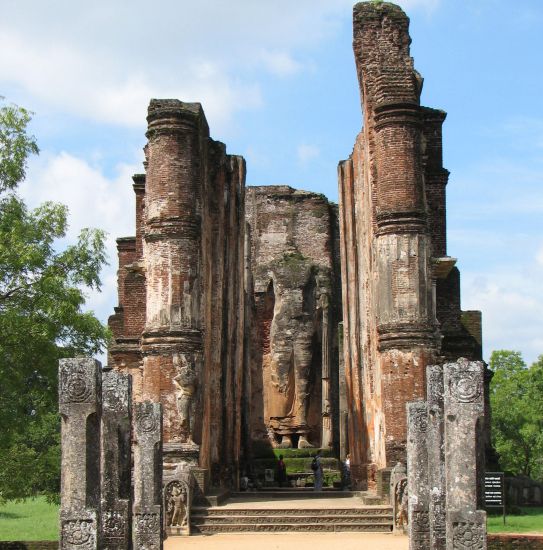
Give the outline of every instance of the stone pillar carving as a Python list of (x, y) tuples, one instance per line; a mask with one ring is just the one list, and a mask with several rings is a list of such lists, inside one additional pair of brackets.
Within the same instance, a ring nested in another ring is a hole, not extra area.
[(87, 358), (63, 359), (59, 361), (59, 409), (62, 419), (61, 439), (62, 443), (61, 503), (60, 516), (60, 550), (75, 550), (83, 548), (90, 550), (102, 548), (99, 540), (100, 478), (100, 438), (101, 386), (100, 363)]
[(391, 504), (393, 508), (393, 530), (394, 534), (406, 534), (408, 523), (408, 501), (407, 478), (407, 471), (404, 463), (398, 462), (391, 471), (389, 496)]
[(427, 366), (427, 393), (428, 415), (427, 443), (428, 453), (428, 479), (430, 495), (429, 508), (430, 540), (430, 550), (445, 550), (446, 546), (445, 533), (446, 520), (445, 509), (446, 504), (445, 481), (445, 470), (443, 411), (443, 369), (441, 365)]
[(429, 550), (429, 502), (428, 479), (428, 455), (426, 443), (428, 424), (428, 411), (426, 402), (412, 402), (407, 405), (408, 438), (407, 443), (407, 459), (409, 503), (409, 550)]
[(338, 371), (339, 375), (338, 391), (339, 395), (339, 440), (340, 459), (344, 461), (349, 451), (348, 442), (348, 416), (347, 393), (345, 374), (344, 341), (343, 324), (341, 321), (338, 325), (338, 347), (339, 367)]
[(323, 293), (320, 298), (320, 307), (322, 311), (322, 425), (321, 448), (331, 448), (333, 444), (332, 413), (332, 400), (330, 388), (331, 379), (330, 371), (331, 367), (330, 362), (330, 337), (329, 314), (329, 298), (327, 294)]
[(161, 504), (162, 482), (162, 408), (160, 404), (147, 401), (135, 404), (135, 418), (134, 433), (135, 437), (134, 458), (134, 499), (133, 522), (133, 544), (134, 550), (162, 550), (162, 508)]
[(478, 453), (477, 448), (480, 443), (477, 439), (484, 414), (484, 367), (482, 362), (471, 362), (465, 359), (460, 359), (455, 363), (444, 364), (444, 424), (445, 446), (445, 470), (447, 509), (446, 528), (447, 550), (462, 550), (466, 548), (477, 550), (486, 550), (486, 513), (477, 509), (477, 457)]
[(132, 380), (130, 375), (113, 370), (102, 372), (102, 421), (101, 444), (101, 531), (102, 549), (107, 550), (124, 550), (129, 547), (130, 537), (130, 518), (131, 514), (130, 505), (131, 481), (131, 424)]
[(182, 366), (178, 368), (179, 359), (179, 355), (174, 355), (174, 365), (176, 365), (178, 374), (173, 379), (176, 398), (181, 430), (187, 445), (196, 445), (193, 440), (194, 428), (194, 416), (195, 394), (197, 386), (197, 377), (194, 365), (188, 362), (184, 355), (180, 356)]
[(164, 521), (165, 531), (168, 536), (190, 535), (190, 513), (193, 496), (193, 486), (190, 473), (182, 478), (171, 481), (165, 484), (164, 491)]

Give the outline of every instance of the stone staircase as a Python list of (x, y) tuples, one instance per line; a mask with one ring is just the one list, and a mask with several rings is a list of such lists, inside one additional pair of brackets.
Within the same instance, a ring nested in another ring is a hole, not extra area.
[(231, 500), (223, 506), (193, 507), (191, 511), (191, 524), (192, 532), (208, 535), (220, 533), (263, 532), (339, 532), (344, 531), (390, 533), (392, 529), (392, 510), (390, 506), (382, 505), (365, 505), (361, 499), (354, 498), (348, 493), (330, 493), (320, 496), (312, 491), (311, 493), (287, 494), (283, 498), (278, 494), (262, 493), (262, 497), (235, 494)]

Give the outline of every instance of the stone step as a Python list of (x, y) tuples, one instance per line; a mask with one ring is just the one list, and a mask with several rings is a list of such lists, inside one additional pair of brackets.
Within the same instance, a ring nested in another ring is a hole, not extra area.
[(249, 523), (241, 523), (210, 525), (192, 525), (192, 532), (208, 535), (221, 533), (258, 532), (369, 532), (390, 533), (392, 530), (392, 524), (364, 523), (305, 523), (301, 524), (284, 522), (286, 523), (265, 523), (261, 524)]
[(264, 488), (258, 491), (238, 492), (231, 493), (231, 498), (254, 499), (260, 498), (267, 499), (285, 499), (292, 498), (296, 499), (317, 498), (349, 498), (360, 495), (357, 492), (343, 491), (331, 488), (324, 488), (323, 491), (316, 491), (312, 488), (284, 488), (280, 489), (276, 488)]
[(191, 512), (192, 517), (229, 516), (241, 517), (246, 516), (262, 516), (267, 517), (276, 516), (280, 517), (291, 516), (331, 516), (384, 517), (392, 519), (393, 512), (391, 507), (387, 506), (384, 507), (344, 508), (329, 508), (301, 509), (279, 508), (275, 509), (271, 508), (239, 508), (217, 507), (206, 508), (202, 507), (192, 507)]
[(285, 516), (255, 516), (251, 515), (243, 516), (228, 515), (196, 516), (191, 516), (191, 523), (198, 526), (205, 525), (223, 525), (240, 524), (240, 523), (257, 525), (268, 524), (312, 524), (316, 523), (337, 524), (378, 525), (390, 526), (392, 521), (392, 516), (371, 516), (349, 515), (289, 515)]

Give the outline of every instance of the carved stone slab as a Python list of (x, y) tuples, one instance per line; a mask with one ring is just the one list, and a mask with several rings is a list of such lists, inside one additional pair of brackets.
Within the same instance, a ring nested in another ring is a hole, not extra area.
[(390, 503), (393, 508), (393, 530), (394, 534), (407, 534), (407, 525), (408, 515), (407, 510), (408, 506), (407, 477), (407, 471), (406, 467), (403, 463), (399, 462), (392, 469), (390, 477), (390, 486), (389, 491)]
[(428, 479), (428, 457), (426, 441), (428, 426), (428, 410), (426, 401), (407, 403), (407, 420), (408, 424), (407, 443), (408, 498), (409, 532), (409, 550), (429, 550), (429, 502)]
[(446, 546), (445, 534), (446, 528), (446, 515), (445, 508), (446, 504), (445, 481), (445, 465), (443, 423), (443, 391), (444, 387), (443, 376), (443, 369), (440, 365), (427, 366), (427, 388), (428, 422), (427, 437), (429, 500), (430, 550), (445, 550)]
[(111, 370), (102, 373), (102, 426), (101, 449), (101, 529), (102, 549), (107, 550), (123, 550), (129, 547), (131, 515), (130, 504), (131, 480), (131, 391), (132, 387), (130, 375)]
[(447, 550), (460, 549), (472, 549), (477, 550), (486, 548), (485, 529), (485, 513), (477, 510), (477, 467), (478, 445), (483, 443), (477, 439), (484, 413), (484, 365), (480, 362), (471, 362), (465, 359), (460, 359), (455, 363), (444, 364), (444, 426), (445, 448), (445, 469), (447, 512), (446, 534), (447, 542)]
[(163, 546), (161, 494), (162, 474), (162, 408), (160, 404), (147, 401), (135, 404), (134, 434), (136, 441), (134, 448), (134, 499), (133, 522), (133, 550), (162, 550)]
[(447, 538), (447, 550), (486, 550), (487, 546), (486, 527), (486, 512), (482, 511), (475, 512), (467, 513), (452, 512), (448, 514), (447, 521), (447, 528), (449, 534)]
[(446, 472), (447, 507), (451, 510), (466, 511), (475, 511), (477, 504), (477, 474), (476, 470), (477, 452), (477, 427), (484, 414), (484, 368), (482, 362), (471, 362), (460, 358), (456, 363), (449, 363), (444, 365), (444, 420)]
[(60, 522), (60, 550), (84, 549), (100, 549), (99, 536), (100, 479), (100, 462), (99, 458), (100, 440), (101, 388), (100, 363), (88, 358), (59, 360), (59, 409), (62, 419), (61, 437), (62, 447), (61, 499)]
[(190, 515), (192, 499), (192, 490), (190, 482), (185, 479), (177, 479), (166, 484), (164, 488), (164, 515), (165, 531), (168, 536), (190, 535)]

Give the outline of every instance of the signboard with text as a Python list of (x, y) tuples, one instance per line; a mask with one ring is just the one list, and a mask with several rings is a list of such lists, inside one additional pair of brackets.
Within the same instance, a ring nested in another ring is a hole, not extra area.
[(485, 508), (490, 508), (497, 507), (502, 508), (503, 512), (504, 522), (505, 524), (505, 497), (504, 472), (485, 472), (484, 479), (483, 495)]

